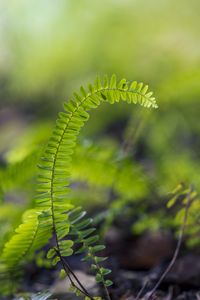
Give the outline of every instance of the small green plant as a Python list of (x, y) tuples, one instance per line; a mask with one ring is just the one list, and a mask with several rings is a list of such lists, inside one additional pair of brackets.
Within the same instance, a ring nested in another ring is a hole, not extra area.
[[(71, 269), (66, 258), (74, 253), (73, 246), (76, 244), (81, 245), (77, 253), (85, 253), (84, 260), (91, 261), (91, 269), (96, 273), (96, 281), (102, 284), (105, 290), (105, 298), (109, 299), (109, 294), (107, 288), (112, 284), (111, 280), (104, 278), (112, 271), (99, 265), (105, 258), (95, 254), (104, 249), (104, 245), (98, 245), (99, 236), (94, 234), (95, 230), (91, 225), (92, 219), (85, 218), (85, 212), (80, 208), (75, 207), (69, 197), (69, 193), (71, 162), (73, 152), (76, 145), (77, 136), (89, 117), (88, 110), (96, 108), (102, 103), (106, 102), (113, 104), (120, 101), (124, 101), (130, 104), (137, 104), (149, 108), (158, 108), (155, 99), (152, 95), (152, 92), (148, 92), (148, 86), (141, 83), (133, 82), (128, 82), (124, 79), (117, 82), (115, 74), (109, 79), (107, 75), (105, 77), (102, 84), (98, 76), (93, 86), (91, 83), (87, 89), (80, 87), (80, 93), (74, 93), (72, 99), (68, 102), (64, 104), (64, 112), (60, 112), (54, 129), (39, 164), (40, 172), (38, 176), (37, 193), (35, 198), (36, 208), (26, 211), (23, 217), (23, 222), (16, 230), (16, 232), (6, 244), (0, 258), (0, 279), (2, 283), (0, 289), (2, 293), (11, 293), (15, 291), (17, 287), (17, 281), (21, 276), (23, 269), (23, 264), (32, 259), (36, 251), (46, 245), (51, 237), (55, 236), (55, 244), (48, 252), (47, 257), (52, 260), (52, 264), (55, 265), (60, 262), (62, 266), (61, 275), (65, 274), (69, 279), (71, 283), (72, 289), (77, 295), (81, 294), (85, 296), (85, 299), (94, 299), (82, 285)], [(69, 236), (74, 238), (69, 239)]]

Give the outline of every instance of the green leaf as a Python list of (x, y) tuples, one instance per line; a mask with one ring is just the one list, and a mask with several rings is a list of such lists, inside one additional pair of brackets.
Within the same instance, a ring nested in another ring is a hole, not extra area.
[(107, 260), (107, 257), (101, 257), (95, 256), (94, 259), (96, 263), (99, 263), (104, 261)]
[(59, 245), (61, 249), (70, 248), (73, 246), (74, 242), (71, 240), (61, 240), (63, 241), (59, 242)]
[(55, 249), (50, 249), (47, 253), (47, 257), (48, 259), (53, 258), (56, 254), (56, 253)]
[(86, 228), (86, 227), (92, 223), (92, 219), (91, 218), (89, 219), (83, 220), (83, 221), (77, 224), (76, 225), (76, 229), (79, 230)]
[(103, 281), (102, 275), (99, 273), (97, 273), (95, 277), (97, 283), (99, 283)]
[(79, 238), (83, 239), (84, 238), (85, 238), (95, 231), (97, 230), (94, 228), (90, 228), (86, 230), (80, 232)]
[(109, 80), (108, 75), (104, 75), (103, 86), (105, 89), (108, 88), (109, 84)]
[(99, 236), (97, 235), (90, 237), (86, 239), (84, 239), (84, 242), (88, 245), (94, 244), (95, 243), (99, 240)]
[(103, 283), (108, 287), (114, 284), (113, 283), (111, 280), (107, 280)]
[(91, 264), (91, 269), (92, 271), (96, 271), (98, 268), (95, 264)]
[(73, 249), (69, 248), (67, 249), (65, 249), (61, 250), (61, 255), (65, 257), (71, 256), (73, 253)]
[(103, 276), (107, 275), (111, 273), (111, 271), (112, 270), (108, 269), (102, 267), (101, 266), (100, 271)]
[(101, 89), (101, 82), (99, 76), (97, 76), (95, 82), (95, 86), (97, 90)]
[(116, 76), (117, 75), (113, 74), (110, 81), (110, 88), (116, 88)]
[(84, 246), (83, 246), (79, 248), (80, 249), (76, 251), (75, 254), (80, 254), (84, 252), (86, 252), (87, 248)]
[(169, 209), (170, 207), (171, 209), (172, 205), (173, 207), (176, 201), (178, 196), (177, 195), (175, 196), (171, 199), (168, 201), (167, 206)]
[(64, 269), (61, 269), (61, 270), (59, 274), (59, 278), (62, 279), (66, 278), (67, 275)]
[(122, 79), (118, 84), (118, 89), (123, 89), (124, 84), (126, 84), (126, 79)]
[(98, 245), (91, 247), (91, 252), (94, 253), (101, 251), (105, 249), (105, 246), (103, 245)]
[(52, 264), (54, 267), (60, 260), (60, 259), (57, 255), (54, 259), (53, 257)]

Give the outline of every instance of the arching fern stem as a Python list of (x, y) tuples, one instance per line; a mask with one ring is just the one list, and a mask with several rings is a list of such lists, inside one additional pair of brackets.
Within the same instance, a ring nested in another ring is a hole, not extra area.
[[(62, 255), (62, 251), (60, 248), (60, 240), (57, 233), (57, 226), (60, 222), (58, 217), (58, 223), (55, 218), (55, 210), (54, 205), (57, 201), (54, 201), (54, 195), (56, 195), (56, 191), (54, 188), (56, 175), (55, 175), (57, 159), (59, 161), (58, 157), (60, 146), (61, 148), (65, 134), (68, 131), (72, 130), (75, 132), (71, 136), (72, 143), (68, 148), (72, 150), (75, 145), (74, 141), (80, 129), (89, 116), (86, 111), (90, 109), (99, 105), (101, 101), (103, 102), (107, 101), (111, 103), (117, 102), (121, 99), (129, 103), (133, 102), (135, 103), (140, 102), (140, 104), (144, 106), (151, 107), (149, 106), (157, 107), (156, 103), (153, 97), (151, 92), (146, 94), (148, 88), (146, 85), (142, 90), (143, 84), (137, 84), (137, 82), (133, 82), (129, 90), (126, 80), (122, 79), (116, 88), (116, 78), (114, 74), (111, 79), (109, 88), (108, 79), (106, 76), (104, 83), (107, 87), (102, 87), (98, 77), (94, 88), (91, 84), (89, 87), (90, 93), (86, 92), (82, 86), (81, 89), (81, 93), (83, 94), (83, 98), (77, 94), (74, 94), (75, 98), (75, 102), (71, 101), (66, 105), (65, 110), (67, 114), (61, 112), (60, 117), (58, 120), (56, 129), (60, 130), (61, 130), (61, 134), (58, 134), (55, 129), (53, 136), (56, 140), (56, 144), (54, 145), (55, 151), (53, 154), (53, 161), (51, 169), (50, 167), (51, 172), (50, 181), (50, 197), (52, 217), (53, 229), (55, 234), (57, 251)], [(78, 114), (76, 119), (77, 123), (70, 130), (70, 125), (73, 121), (75, 114)], [(70, 154), (68, 152), (68, 159), (70, 158)], [(60, 128), (60, 121), (63, 124)], [(66, 186), (62, 187), (66, 189)], [(69, 106), (71, 108), (68, 110)]]

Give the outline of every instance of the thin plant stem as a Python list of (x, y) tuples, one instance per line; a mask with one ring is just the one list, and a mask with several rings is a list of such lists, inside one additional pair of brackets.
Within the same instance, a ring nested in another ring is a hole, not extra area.
[(104, 283), (103, 285), (104, 289), (107, 300), (111, 300), (111, 298), (107, 288)]
[[(83, 294), (88, 297), (92, 300), (94, 300), (94, 299), (88, 292), (84, 287), (78, 278), (73, 271), (69, 265), (63, 258), (60, 253), (56, 248), (55, 250), (61, 261), (63, 268), (65, 271), (69, 279), (71, 284), (76, 288)], [(71, 277), (72, 275), (76, 281), (80, 287), (80, 288), (76, 285)]]
[[(102, 286), (103, 286), (106, 298), (106, 300), (111, 300), (111, 298), (107, 287), (104, 282), (102, 282)], [(97, 264), (96, 264), (99, 270), (100, 270), (100, 266)]]
[(135, 299), (135, 300), (139, 300), (148, 283), (148, 279), (146, 279), (138, 293)]
[(150, 300), (151, 298), (158, 288), (168, 273), (172, 268), (178, 256), (182, 242), (186, 225), (188, 217), (190, 204), (191, 204), (190, 194), (191, 190), (190, 191), (187, 196), (187, 202), (185, 207), (185, 211), (182, 224), (180, 231), (178, 240), (177, 244), (173, 257), (165, 271), (163, 273), (154, 287), (148, 295), (146, 300)]

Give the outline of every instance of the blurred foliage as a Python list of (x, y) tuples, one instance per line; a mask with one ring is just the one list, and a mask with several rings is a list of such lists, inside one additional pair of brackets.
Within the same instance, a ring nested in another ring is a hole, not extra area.
[[(200, 56), (199, 51), (199, 18), (198, 13), (200, 5), (198, 0), (192, 0), (188, 6), (188, 0), (166, 0), (158, 1), (104, 0), (100, 2), (95, 2), (90, 0), (78, 1), (67, 0), (49, 1), (42, 0), (38, 2), (21, 0), (16, 2), (15, 0), (8, 1), (2, 0), (1, 5), (1, 58), (0, 63), (3, 92), (9, 93), (12, 101), (39, 101), (43, 98), (51, 98), (55, 105), (60, 98), (68, 96), (73, 86), (79, 86), (82, 80), (87, 81), (92, 78), (98, 73), (117, 73), (120, 77), (135, 78), (151, 83), (158, 88), (158, 96), (160, 100), (164, 94), (167, 102), (169, 97), (173, 99), (182, 94), (181, 90), (192, 90), (193, 96), (197, 95), (198, 86)], [(187, 89), (182, 83), (187, 83)]]
[(14, 298), (14, 300), (46, 300), (50, 298), (52, 294), (50, 293), (52, 292), (47, 291), (43, 291), (43, 292), (35, 294), (25, 293), (23, 293)]
[[(80, 1), (67, 0), (49, 1), (2, 0), (0, 4), (0, 191), (1, 208), (0, 213), (0, 247), (13, 231), (14, 227), (21, 222), (19, 217), (25, 209), (32, 207), (33, 186), (37, 172), (36, 165), (43, 147), (49, 136), (56, 113), (61, 110), (61, 103), (69, 97), (74, 87), (89, 81), (98, 73), (116, 73), (119, 77), (134, 78), (149, 83), (154, 91), (160, 108), (156, 112), (147, 113), (139, 108), (132, 110), (127, 105), (116, 104), (114, 108), (106, 104), (97, 111), (92, 112), (90, 120), (81, 134), (79, 145), (74, 156), (74, 163), (72, 167), (72, 189), (71, 197), (79, 204), (90, 209), (100, 209), (109, 224), (120, 214), (132, 218), (134, 232), (139, 233), (149, 229), (157, 230), (169, 226), (175, 226), (176, 220), (172, 219), (165, 207), (166, 201), (166, 194), (176, 186), (178, 182), (192, 183), (200, 193), (200, 157), (199, 153), (200, 141), (200, 124), (199, 120), (200, 102), (200, 59), (199, 18), (200, 0), (176, 0), (147, 1), (143, 0), (104, 0), (100, 2), (88, 0)], [(193, 205), (198, 209), (198, 200)]]

